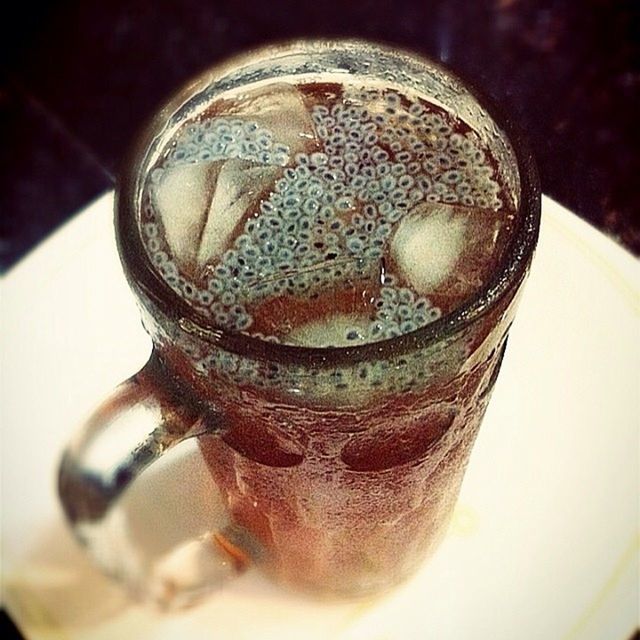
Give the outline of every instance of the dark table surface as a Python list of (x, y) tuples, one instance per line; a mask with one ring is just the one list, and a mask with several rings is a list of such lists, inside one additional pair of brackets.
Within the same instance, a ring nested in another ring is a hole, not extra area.
[(412, 49), (444, 62), (502, 105), (527, 134), (538, 161), (543, 190), (636, 254), (640, 254), (640, 163), (637, 120), (640, 116), (640, 2), (608, 0), (421, 0), (303, 0), (259, 2), (255, 0), (143, 0), (100, 2), (78, 0), (53, 3), (44, 8), (32, 3), (13, 4), (18, 19), (4, 20), (0, 65), (0, 118), (2, 171), (0, 175), (0, 270), (7, 270), (61, 223), (99, 194), (112, 187), (114, 173), (133, 134), (166, 95), (204, 67), (238, 51), (271, 41), (306, 36), (353, 36), (382, 41)]

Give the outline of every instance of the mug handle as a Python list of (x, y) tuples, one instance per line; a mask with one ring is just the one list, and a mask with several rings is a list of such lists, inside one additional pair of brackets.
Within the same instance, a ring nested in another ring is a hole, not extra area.
[[(221, 522), (218, 529), (198, 539), (180, 545), (164, 556), (162, 566), (151, 572), (143, 569), (126, 537), (127, 517), (124, 509), (118, 509), (120, 498), (144, 470), (175, 446), (189, 438), (216, 434), (221, 430), (222, 416), (209, 405), (205, 405), (183, 388), (179, 388), (166, 371), (155, 349), (142, 370), (118, 386), (93, 413), (63, 453), (58, 473), (58, 491), (65, 514), (76, 537), (103, 570), (123, 583), (137, 598), (151, 600), (164, 608), (178, 608), (192, 604), (203, 595), (244, 570), (257, 555), (257, 546), (247, 533), (229, 522)], [(191, 575), (184, 575), (180, 567), (181, 562), (190, 566)]]

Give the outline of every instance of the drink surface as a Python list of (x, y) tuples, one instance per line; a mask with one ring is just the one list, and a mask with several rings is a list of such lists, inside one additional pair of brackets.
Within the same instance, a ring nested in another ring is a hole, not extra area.
[(162, 279), (216, 326), (273, 341), (304, 346), (342, 346), (373, 342), (413, 331), (450, 312), (483, 287), (500, 260), (514, 224), (514, 206), (501, 183), (497, 164), (475, 131), (457, 117), (420, 97), (378, 85), (344, 84), (329, 81), (303, 84), (273, 83), (220, 97), (178, 129), (145, 180), (139, 224), (148, 256)]

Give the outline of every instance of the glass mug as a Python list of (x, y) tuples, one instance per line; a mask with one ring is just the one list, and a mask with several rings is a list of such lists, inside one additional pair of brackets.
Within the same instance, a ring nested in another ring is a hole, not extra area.
[[(357, 41), (303, 41), (262, 49), (210, 69), (175, 95), (145, 128), (123, 170), (116, 193), (115, 220), (119, 251), (126, 276), (141, 310), (144, 325), (154, 344), (148, 365), (114, 391), (64, 453), (59, 472), (59, 491), (64, 510), (77, 537), (106, 572), (120, 579), (137, 594), (166, 604), (190, 602), (203, 592), (219, 585), (249, 564), (256, 564), (277, 582), (319, 594), (359, 596), (382, 591), (408, 577), (439, 544), (452, 513), (472, 447), (503, 357), (507, 336), (537, 240), (540, 211), (540, 193), (532, 157), (508, 121), (449, 72), (433, 62), (390, 48)], [(295, 346), (220, 326), (161, 278), (140, 232), (145, 181), (173, 134), (216, 97), (261, 83), (316, 81), (328, 74), (342, 83), (352, 78), (415, 93), (452, 114), (472, 130), (495, 160), (494, 169), (514, 214), (501, 254), (478, 288), (432, 322), (385, 339), (343, 346)], [(220, 494), (210, 499), (223, 501), (220, 522), (210, 522), (211, 535), (196, 544), (209, 569), (195, 584), (154, 580), (149, 573), (136, 570), (113, 526), (106, 524), (134, 479), (174, 445), (194, 436)], [(120, 453), (108, 465), (96, 462), (95, 452), (116, 436)]]

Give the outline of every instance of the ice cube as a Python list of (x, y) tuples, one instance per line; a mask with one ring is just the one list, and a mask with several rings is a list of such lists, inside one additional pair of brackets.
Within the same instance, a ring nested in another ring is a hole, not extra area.
[(451, 277), (462, 254), (468, 234), (468, 215), (458, 215), (457, 209), (462, 209), (453, 205), (421, 203), (415, 207), (399, 222), (392, 238), (390, 251), (400, 273), (415, 291), (421, 294), (429, 294)]
[(181, 266), (191, 266), (195, 260), (198, 244), (206, 219), (206, 215), (212, 196), (212, 186), (215, 182), (215, 175), (217, 171), (216, 163), (196, 163), (172, 167), (164, 172), (154, 190), (155, 205), (163, 225), (165, 238), (176, 262)]
[(273, 135), (274, 142), (287, 145), (289, 149), (291, 158), (297, 153), (303, 152), (307, 153), (317, 144), (312, 119), (300, 93), (294, 86), (286, 83), (269, 84), (268, 88), (258, 89), (248, 94), (229, 112), (236, 116), (249, 119), (270, 130)]
[(261, 195), (271, 188), (279, 171), (278, 167), (256, 164), (249, 161), (235, 158), (225, 161), (220, 168), (210, 204), (202, 229), (199, 246), (197, 250), (197, 264), (202, 266), (219, 256), (228, 248), (230, 239), (236, 227), (247, 211)]
[(283, 338), (284, 342), (298, 346), (313, 347), (335, 347), (354, 346), (367, 341), (368, 329), (370, 322), (370, 317), (353, 314), (347, 314), (337, 313), (314, 320), (296, 327)]

